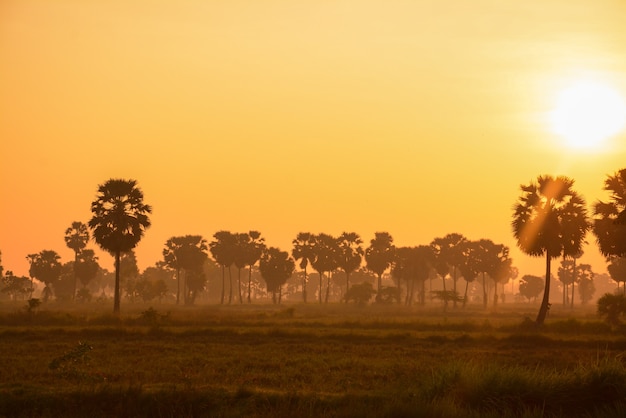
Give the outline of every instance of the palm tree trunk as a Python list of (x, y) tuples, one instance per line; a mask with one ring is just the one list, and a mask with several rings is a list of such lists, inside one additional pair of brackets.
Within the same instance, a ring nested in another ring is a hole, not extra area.
[(463, 303), (462, 307), (465, 308), (466, 304), (468, 291), (469, 281), (466, 280), (466, 285), (464, 293)]
[(114, 306), (113, 313), (117, 315), (121, 314), (120, 313), (120, 252), (118, 249), (115, 253), (115, 277), (114, 300)]
[(327, 286), (325, 296), (325, 304), (327, 304), (329, 299), (330, 282), (331, 278), (332, 272), (329, 272), (327, 279)]
[(220, 304), (224, 305), (225, 295), (225, 267), (226, 266), (222, 265), (222, 285), (221, 296), (221, 300)]
[[(349, 282), (350, 272), (346, 271), (346, 296), (349, 290)], [(347, 303), (347, 299), (346, 297), (345, 303)]]
[(319, 274), (319, 289), (318, 293), (319, 295), (319, 304), (322, 304), (323, 283), (323, 272), (320, 271)]
[(228, 269), (229, 275), (229, 295), (228, 304), (231, 304), (232, 302), (233, 291), (232, 274), (232, 270), (230, 265)]
[(177, 289), (176, 304), (179, 305), (180, 293), (180, 268), (176, 268)]
[(482, 279), (483, 297), (483, 304), (485, 309), (486, 309), (488, 304), (487, 299), (487, 295), (485, 279), (485, 272), (483, 272), (482, 275)]
[(249, 265), (249, 273), (248, 290), (247, 301), (250, 305), (251, 301), (251, 273), (252, 265)]
[(455, 298), (453, 301), (453, 308), (457, 308), (457, 299), (456, 295), (457, 289), (457, 281), (456, 270), (456, 266), (454, 266), (453, 269), (453, 290), (455, 294)]
[(494, 296), (493, 305), (494, 311), (496, 308), (498, 303), (497, 288), (497, 283), (494, 279)]
[(302, 291), (303, 297), (303, 301), (306, 305), (307, 301), (307, 286), (306, 288), (307, 282), (307, 274), (306, 265), (304, 268), (303, 291), (303, 293)]
[(241, 289), (241, 268), (238, 267), (238, 291), (240, 303), (241, 304), (243, 303)]
[(74, 279), (72, 297), (72, 301), (76, 300), (75, 299), (77, 283), (77, 275), (76, 268), (78, 261), (78, 251), (75, 251), (75, 255), (74, 266), (73, 271), (74, 269)]
[(544, 293), (542, 300), (541, 306), (536, 320), (536, 325), (543, 325), (544, 322), (549, 310), (550, 306), (549, 300), (550, 282), (550, 275), (551, 259), (549, 251), (546, 251), (546, 273)]

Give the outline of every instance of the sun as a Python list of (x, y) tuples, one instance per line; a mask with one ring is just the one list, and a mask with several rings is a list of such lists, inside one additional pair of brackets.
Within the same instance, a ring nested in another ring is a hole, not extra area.
[(550, 113), (550, 121), (553, 132), (562, 137), (569, 148), (587, 149), (600, 147), (604, 141), (620, 132), (626, 124), (626, 103), (616, 90), (607, 85), (595, 82), (578, 82), (563, 90), (558, 97), (554, 110)]

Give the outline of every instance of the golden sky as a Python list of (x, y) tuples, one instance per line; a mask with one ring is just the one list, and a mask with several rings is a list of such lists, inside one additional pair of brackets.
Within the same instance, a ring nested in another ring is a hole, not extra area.
[[(154, 210), (150, 229), (136, 250), (141, 269), (159, 260), (164, 243), (171, 235), (200, 234), (209, 239), (217, 230), (261, 230), (268, 244), (288, 250), (297, 232), (358, 232), (367, 243), (377, 230), (391, 233), (397, 245), (420, 245), (453, 231), (474, 239), (486, 238), (508, 245), (521, 274), (541, 274), (544, 260), (531, 259), (516, 249), (509, 223), (520, 186), (541, 174), (566, 175), (576, 179), (575, 188), (591, 203), (606, 196), (601, 187), (606, 176), (626, 167), (626, 134), (612, 137), (606, 147), (584, 151), (567, 149), (546, 123), (559, 91), (576, 79), (603, 81), (626, 97), (626, 3), (618, 0), (476, 1), (452, 0), (267, 1), (153, 0), (5, 0), (0, 3), (0, 247), (4, 268), (27, 276), (26, 254), (53, 248), (68, 262), (74, 257), (62, 238), (73, 220), (87, 222), (98, 185), (110, 178), (135, 178)], [(600, 272), (606, 269), (593, 244), (582, 258)], [(112, 257), (101, 253), (101, 265), (112, 270)]]

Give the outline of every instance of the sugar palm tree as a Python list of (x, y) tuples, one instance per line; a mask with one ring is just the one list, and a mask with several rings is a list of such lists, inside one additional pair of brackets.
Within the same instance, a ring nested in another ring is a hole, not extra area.
[(339, 268), (345, 272), (346, 276), (346, 294), (349, 289), (350, 277), (351, 273), (358, 269), (361, 263), (364, 252), (361, 246), (362, 240), (358, 234), (353, 232), (351, 233), (344, 232), (337, 238), (338, 250), (338, 260)]
[(601, 253), (607, 258), (613, 256), (626, 257), (626, 168), (605, 179), (604, 190), (610, 192), (610, 201), (599, 201), (594, 205), (593, 218), (593, 231), (596, 236)]
[(326, 302), (328, 301), (328, 297), (331, 272), (338, 267), (338, 248), (336, 238), (328, 234), (322, 233), (314, 236), (314, 245), (315, 259), (312, 263), (312, 267), (319, 273), (319, 303), (322, 304), (323, 280), (324, 271), (328, 273), (327, 283)]
[(89, 224), (94, 239), (101, 248), (115, 256), (115, 277), (114, 314), (120, 314), (120, 253), (131, 251), (139, 242), (147, 229), (151, 224), (148, 215), (152, 213), (152, 208), (143, 202), (143, 193), (135, 180), (111, 179), (99, 186), (96, 198), (91, 205), (92, 217)]
[(74, 221), (70, 227), (66, 229), (64, 239), (67, 247), (73, 250), (75, 255), (74, 264), (74, 280), (72, 296), (72, 300), (74, 300), (76, 292), (77, 277), (78, 277), (76, 269), (80, 252), (85, 248), (89, 240), (89, 235), (88, 226), (82, 222)]
[(551, 259), (562, 256), (572, 256), (580, 252), (586, 233), (590, 228), (584, 199), (572, 189), (574, 180), (563, 176), (555, 177), (547, 176), (538, 176), (537, 182), (532, 182), (527, 185), (521, 185), (522, 193), (514, 207), (514, 212), (512, 224), (513, 233), (520, 248), (530, 256), (546, 256), (546, 269), (545, 288), (541, 306), (536, 321), (538, 325), (543, 324), (547, 315), (549, 307), (550, 275)]
[(392, 236), (386, 232), (375, 232), (375, 238), (370, 241), (370, 246), (365, 251), (366, 267), (376, 274), (378, 278), (377, 291), (379, 295), (382, 284), (382, 274), (390, 267), (394, 260), (395, 256), (395, 248)]
[(303, 298), (303, 302), (307, 303), (307, 288), (306, 286), (308, 281), (307, 272), (307, 267), (315, 261), (315, 240), (313, 234), (306, 232), (300, 232), (292, 242), (293, 246), (292, 253), (293, 258), (296, 260), (300, 259), (299, 267), (304, 270), (304, 276), (302, 289)]
[(235, 260), (235, 254), (237, 242), (236, 234), (234, 234), (228, 231), (218, 231), (213, 235), (214, 239), (209, 245), (210, 251), (215, 260), (222, 268), (222, 286), (220, 303), (224, 305), (225, 293), (225, 268), (228, 267), (230, 285), (229, 292), (229, 305), (232, 301), (232, 278), (231, 267)]
[(208, 256), (207, 251), (207, 242), (201, 235), (187, 235), (172, 237), (165, 243), (165, 247), (162, 252), (164, 259), (164, 265), (176, 271), (177, 287), (177, 294), (176, 303), (179, 304), (180, 296), (180, 272), (184, 269), (185, 277), (185, 284), (183, 287), (184, 300), (185, 304), (189, 303), (188, 295), (189, 295), (187, 279), (187, 275), (200, 274)]

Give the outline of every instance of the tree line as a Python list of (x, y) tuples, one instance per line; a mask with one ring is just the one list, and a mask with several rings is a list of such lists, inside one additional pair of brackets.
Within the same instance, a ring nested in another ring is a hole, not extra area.
[[(366, 299), (364, 292), (382, 303), (424, 304), (427, 297), (425, 282), (434, 276), (441, 280), (442, 289), (430, 295), (442, 300), (444, 307), (466, 303), (468, 285), (478, 279), (482, 287), (482, 303), (487, 307), (489, 285), (493, 285), (492, 305), (498, 305), (498, 286), (516, 278), (518, 273), (509, 256), (509, 248), (486, 239), (473, 241), (456, 232), (436, 238), (428, 244), (408, 247), (396, 247), (389, 232), (377, 232), (366, 248), (357, 232), (344, 232), (336, 237), (329, 234), (297, 233), (290, 252), (266, 245), (260, 231), (237, 233), (219, 230), (210, 242), (200, 235), (172, 236), (164, 245), (163, 258), (156, 266), (173, 272), (176, 280), (176, 303), (193, 304), (196, 297), (205, 287), (207, 279), (204, 265), (211, 259), (221, 267), (221, 286), (220, 303), (251, 302), (253, 268), (257, 268), (276, 304), (281, 302), (283, 286), (294, 273), (296, 262), (303, 273), (301, 286), (303, 303), (311, 300), (307, 287), (309, 268), (318, 273), (317, 303), (328, 302), (333, 272), (341, 271), (345, 276), (344, 301)], [(543, 297), (536, 323), (543, 324), (549, 308), (551, 262), (554, 258), (563, 257), (559, 278), (563, 283), (563, 301), (573, 303), (573, 285), (578, 282), (580, 298), (591, 293), (593, 274), (586, 265), (575, 266), (580, 257), (586, 233), (592, 230), (614, 280), (625, 282), (626, 230), (626, 168), (606, 178), (603, 188), (611, 194), (609, 200), (596, 202), (589, 216), (584, 199), (573, 190), (574, 181), (566, 177), (539, 176), (536, 181), (521, 186), (521, 194), (514, 208), (512, 227), (518, 246), (528, 255), (546, 257), (546, 274), (543, 283)], [(96, 277), (100, 268), (94, 252), (86, 247), (90, 238), (115, 258), (114, 313), (120, 312), (120, 275), (123, 265), (150, 226), (151, 207), (143, 202), (144, 195), (135, 180), (111, 179), (98, 187), (96, 198), (91, 205), (92, 217), (88, 223), (73, 222), (65, 234), (65, 243), (75, 254), (72, 266), (73, 280), (69, 291), (73, 300), (80, 292), (76, 283), (85, 284)], [(24, 293), (32, 292), (33, 277), (46, 284), (44, 291), (50, 296), (63, 270), (59, 255), (49, 249), (29, 256), (31, 279), (5, 274), (2, 281), (20, 281)], [(350, 285), (351, 274), (363, 267), (376, 276), (376, 288)], [(537, 288), (537, 280), (525, 275), (520, 282), (520, 291)], [(394, 280), (394, 286), (382, 286), (382, 278), (386, 273)], [(464, 291), (457, 288), (459, 279), (465, 280)], [(152, 293), (163, 295), (163, 285)], [(453, 288), (445, 287), (450, 279)], [(248, 273), (242, 281), (242, 270)], [(238, 275), (233, 279), (233, 268)]]

